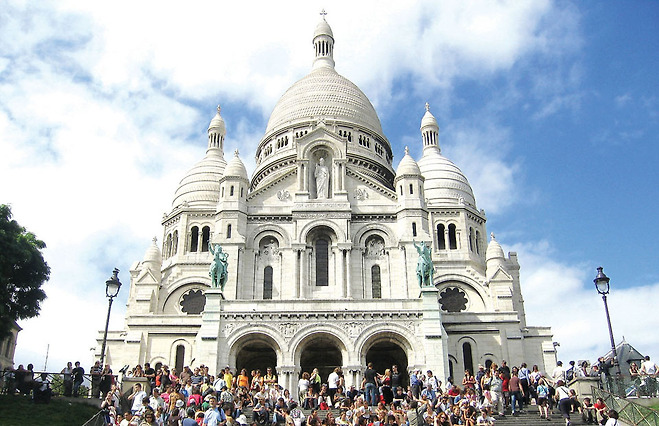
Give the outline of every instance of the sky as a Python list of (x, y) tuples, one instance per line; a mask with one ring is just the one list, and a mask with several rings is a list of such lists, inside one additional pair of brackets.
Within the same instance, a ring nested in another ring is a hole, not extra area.
[(419, 128), (426, 101), (439, 123), (441, 152), (461, 168), (472, 185), (479, 208), (486, 210), (488, 233), (493, 231), (506, 252), (518, 252), (528, 324), (552, 327), (560, 360), (594, 359), (610, 348), (603, 304), (592, 283), (599, 265), (612, 280), (608, 300), (616, 343), (624, 338), (643, 354), (659, 357), (656, 308), (659, 292), (655, 222), (658, 209), (659, 111), (659, 3), (653, 1), (603, 2), (438, 1), (156, 2), (22, 1), (0, 0), (0, 203), (10, 204), (16, 220), (48, 244), (43, 253), (52, 270), (39, 317), (22, 321), (14, 363), (58, 372), (69, 360), (91, 365), (98, 331), (104, 328), (107, 311), (105, 284), (115, 266), (124, 285), (112, 309), (110, 329), (122, 329), (131, 265), (142, 259), (154, 236), (161, 240), (163, 213), (169, 211), (179, 180), (206, 153), (206, 130), (219, 103), (227, 126), (225, 156), (238, 147), (250, 174), (254, 169), (254, 153), (274, 105), (287, 88), (310, 71), (313, 58), (312, 35), (323, 7), (334, 33), (336, 70), (359, 86), (374, 104), (398, 165), (406, 146), (418, 161), (422, 148)]

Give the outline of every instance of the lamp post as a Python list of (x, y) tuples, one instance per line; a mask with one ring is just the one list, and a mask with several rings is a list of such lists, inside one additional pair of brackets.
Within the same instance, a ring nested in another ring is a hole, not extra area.
[(607, 295), (610, 289), (609, 282), (610, 280), (603, 272), (602, 266), (597, 268), (598, 273), (594, 281), (598, 293), (601, 294), (604, 304), (610, 340), (614, 364), (616, 367), (616, 372), (619, 379), (621, 376), (621, 371), (617, 356), (609, 312), (607, 301)]
[(121, 286), (121, 283), (118, 277), (119, 270), (115, 268), (112, 275), (106, 282), (106, 295), (109, 300), (108, 310), (103, 340), (100, 360), (101, 368), (104, 364), (105, 352), (106, 347), (109, 324), (110, 315), (113, 299), (117, 296)]

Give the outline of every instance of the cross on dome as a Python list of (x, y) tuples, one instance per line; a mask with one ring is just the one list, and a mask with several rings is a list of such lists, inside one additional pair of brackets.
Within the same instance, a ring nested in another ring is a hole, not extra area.
[(239, 150), (236, 148), (234, 152), (234, 156), (237, 157), (239, 156)]
[(409, 155), (409, 150), (408, 146), (405, 146), (405, 155)]
[(221, 111), (221, 107), (218, 103), (217, 110), (218, 115)]
[(426, 101), (425, 106), (426, 111), (429, 111), (429, 103), (427, 102)]
[(320, 14), (325, 21), (325, 15), (326, 17), (327, 13), (324, 8), (323, 8), (320, 13)]
[(495, 240), (495, 235), (492, 231), (492, 233), (490, 233), (491, 239), (494, 240)]

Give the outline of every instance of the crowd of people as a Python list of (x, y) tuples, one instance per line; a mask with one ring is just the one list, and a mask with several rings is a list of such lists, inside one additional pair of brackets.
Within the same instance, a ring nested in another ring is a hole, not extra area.
[[(396, 364), (380, 373), (370, 363), (365, 369), (361, 383), (348, 385), (339, 366), (324, 378), (318, 369), (302, 373), (295, 393), (282, 387), (273, 368), (267, 368), (264, 375), (260, 370), (233, 372), (228, 366), (212, 376), (207, 366), (185, 367), (180, 372), (165, 365), (153, 367), (148, 363), (121, 370), (124, 378), (132, 378), (133, 388), (123, 394), (109, 365), (102, 366), (98, 361), (90, 370), (91, 395), (102, 400), (107, 426), (192, 426), (196, 425), (267, 426), (282, 424), (289, 426), (386, 426), (493, 425), (496, 419), (509, 415), (516, 416), (532, 407), (540, 418), (550, 420), (556, 408), (568, 426), (572, 415), (582, 416), (585, 423), (615, 424), (617, 413), (609, 409), (601, 399), (581, 398), (565, 385), (575, 377), (598, 375), (608, 361), (601, 358), (595, 366), (571, 364), (565, 369), (560, 361), (552, 373), (542, 373), (535, 364), (529, 369), (525, 363), (511, 367), (503, 360), (501, 364), (479, 365), (475, 373), (467, 369), (461, 379), (449, 378), (445, 384), (430, 370), (401, 372)], [(30, 364), (26, 370), (20, 366), (14, 373), (14, 384), (19, 392), (27, 394), (32, 390), (35, 402), (49, 398), (47, 377), (35, 377)], [(63, 395), (77, 396), (85, 373), (77, 361), (74, 366), (70, 362), (62, 371)], [(640, 367), (633, 365), (632, 378), (656, 389), (657, 366), (647, 358)]]

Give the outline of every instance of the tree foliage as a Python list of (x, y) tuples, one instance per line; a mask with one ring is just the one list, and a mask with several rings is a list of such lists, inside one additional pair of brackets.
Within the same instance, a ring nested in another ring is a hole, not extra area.
[(49, 279), (50, 269), (43, 257), (41, 250), (46, 247), (45, 243), (37, 238), (33, 233), (29, 232), (16, 221), (12, 219), (11, 207), (0, 203), (0, 339), (8, 335), (14, 321), (33, 317), (39, 315), (40, 303), (47, 296), (41, 288), (42, 284)]

